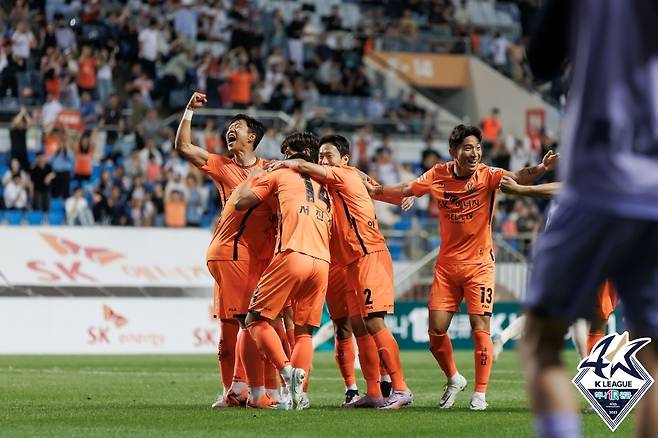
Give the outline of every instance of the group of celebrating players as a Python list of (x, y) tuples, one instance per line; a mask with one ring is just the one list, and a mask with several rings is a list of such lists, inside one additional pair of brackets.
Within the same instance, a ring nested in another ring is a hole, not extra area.
[[(397, 409), (412, 403), (414, 396), (405, 381), (398, 345), (385, 322), (385, 315), (394, 313), (393, 264), (375, 215), (372, 199), (409, 207), (413, 198), (429, 194), (439, 200), (441, 244), (428, 304), (430, 350), (447, 379), (438, 408), (450, 408), (468, 383), (455, 366), (451, 341), (447, 333), (453, 315), (464, 299), (469, 315), (474, 345), (475, 382), (470, 404), (471, 410), (486, 410), (486, 392), (495, 351), (489, 328), (494, 302), (494, 251), (491, 231), (496, 191), (500, 189), (512, 194), (533, 195), (522, 190), (554, 168), (560, 155), (548, 152), (540, 164), (513, 173), (482, 164), (481, 135), (478, 127), (460, 125), (454, 128), (449, 139), (450, 162), (438, 164), (414, 181), (384, 187), (349, 165), (350, 142), (339, 134), (320, 138), (309, 132), (294, 132), (281, 142), (282, 161), (265, 161), (253, 153), (264, 134), (264, 125), (248, 115), (238, 114), (227, 125), (226, 142), (232, 158), (210, 153), (191, 144), (191, 122), (193, 111), (206, 103), (205, 94), (193, 93), (178, 129), (175, 146), (180, 154), (214, 180), (223, 208), (207, 254), (207, 266), (215, 281), (213, 313), (222, 322), (218, 358), (224, 390), (212, 407), (246, 406), (253, 408), (303, 409), (309, 407), (308, 388), (313, 355), (312, 332), (319, 325), (325, 299), (335, 328), (335, 358), (346, 387), (344, 408)], [(355, 355), (354, 336), (361, 368), (367, 386), (364, 394), (359, 394), (354, 371)]]

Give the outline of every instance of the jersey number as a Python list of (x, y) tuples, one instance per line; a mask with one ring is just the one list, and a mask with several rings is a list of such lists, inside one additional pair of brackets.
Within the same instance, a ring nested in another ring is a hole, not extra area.
[[(315, 195), (310, 177), (305, 174), (300, 174), (300, 175), (304, 181), (306, 192), (306, 198), (308, 202), (313, 203), (315, 202)], [(318, 199), (325, 203), (328, 212), (330, 212), (330, 201), (329, 196), (324, 186), (320, 186), (318, 193)]]
[(493, 291), (492, 288), (490, 288), (480, 287), (481, 297), (481, 303), (484, 304), (485, 302), (489, 305), (492, 301), (492, 295)]
[(369, 289), (365, 289), (364, 292), (365, 297), (366, 295), (365, 304), (368, 305), (372, 305), (373, 303), (373, 301), (371, 299), (371, 295), (372, 291)]

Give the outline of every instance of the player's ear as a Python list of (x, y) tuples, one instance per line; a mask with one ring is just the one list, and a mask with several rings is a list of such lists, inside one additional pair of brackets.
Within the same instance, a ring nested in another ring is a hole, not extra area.
[(449, 153), (451, 157), (451, 158), (456, 159), (457, 151), (457, 147), (453, 146), (450, 146), (449, 149)]
[(345, 155), (341, 157), (341, 162), (343, 165), (347, 165), (349, 163), (350, 159), (350, 155), (348, 154)]

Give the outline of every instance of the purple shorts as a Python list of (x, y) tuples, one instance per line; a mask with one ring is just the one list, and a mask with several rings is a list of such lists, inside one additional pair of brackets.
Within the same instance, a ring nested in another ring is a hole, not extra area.
[(612, 279), (617, 285), (621, 301), (623, 301), (627, 325), (641, 336), (658, 336), (658, 221), (651, 221), (620, 217), (582, 205), (562, 200), (557, 206), (546, 229), (537, 241), (533, 270), (530, 281), (526, 305), (533, 313), (570, 322), (578, 318), (591, 318), (597, 291), (604, 279)]

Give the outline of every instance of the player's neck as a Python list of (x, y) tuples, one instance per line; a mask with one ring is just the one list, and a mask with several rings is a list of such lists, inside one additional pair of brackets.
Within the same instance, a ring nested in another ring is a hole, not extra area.
[(233, 160), (240, 166), (244, 167), (248, 167), (253, 165), (257, 163), (257, 158), (253, 151), (247, 151), (239, 150), (234, 152)]
[(454, 176), (460, 179), (462, 179), (470, 177), (474, 172), (469, 172), (468, 170), (460, 168), (457, 163), (457, 161), (453, 161), (452, 172)]

